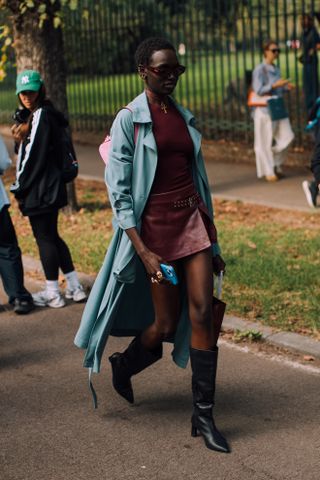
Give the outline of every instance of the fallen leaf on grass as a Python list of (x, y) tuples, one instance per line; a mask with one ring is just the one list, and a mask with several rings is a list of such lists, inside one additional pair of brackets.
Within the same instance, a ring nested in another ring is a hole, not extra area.
[(314, 361), (315, 359), (313, 356), (309, 355), (304, 355), (303, 358), (304, 361)]
[(230, 204), (226, 206), (224, 210), (225, 210), (226, 213), (237, 213), (238, 211), (238, 210), (234, 205), (230, 205)]
[(248, 247), (252, 249), (257, 249), (257, 245), (254, 243), (250, 241), (248, 241), (247, 244)]

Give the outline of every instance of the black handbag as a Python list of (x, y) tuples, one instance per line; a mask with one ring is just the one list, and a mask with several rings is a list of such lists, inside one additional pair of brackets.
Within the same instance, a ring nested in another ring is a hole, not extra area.
[(213, 324), (214, 338), (213, 343), (215, 346), (217, 342), (219, 337), (223, 320), (226, 307), (226, 303), (214, 296), (213, 297), (212, 303), (213, 319)]
[(281, 97), (276, 97), (274, 96), (267, 100), (267, 105), (269, 113), (271, 117), (272, 121), (277, 121), (283, 119), (288, 118), (288, 114), (284, 101), (285, 100)]

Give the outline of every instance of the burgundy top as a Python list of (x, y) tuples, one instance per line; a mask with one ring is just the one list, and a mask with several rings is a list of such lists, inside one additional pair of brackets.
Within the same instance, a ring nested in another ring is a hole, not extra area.
[(157, 146), (158, 156), (158, 162), (152, 189), (150, 194), (156, 194), (163, 193), (182, 188), (193, 183), (191, 167), (191, 160), (194, 155), (194, 146), (190, 136), (184, 119), (174, 105), (170, 103), (167, 108), (167, 113), (163, 112), (159, 104), (149, 104), (151, 115), (153, 122), (153, 132)]

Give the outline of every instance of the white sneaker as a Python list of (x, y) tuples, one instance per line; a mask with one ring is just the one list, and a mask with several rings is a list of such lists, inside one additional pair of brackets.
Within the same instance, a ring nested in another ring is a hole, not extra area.
[(65, 296), (67, 299), (71, 299), (75, 302), (81, 302), (85, 300), (86, 300), (87, 296), (82, 286), (80, 284), (78, 287), (73, 290), (69, 289), (68, 288), (65, 292)]
[(310, 182), (306, 180), (302, 182), (302, 187), (306, 197), (308, 203), (310, 207), (315, 208), (316, 208), (317, 204), (318, 188), (315, 182)]
[(43, 290), (34, 294), (32, 294), (34, 305), (43, 307), (47, 306), (53, 308), (59, 308), (63, 307), (67, 304), (66, 303), (60, 292), (54, 293), (53, 294), (48, 292), (47, 290)]

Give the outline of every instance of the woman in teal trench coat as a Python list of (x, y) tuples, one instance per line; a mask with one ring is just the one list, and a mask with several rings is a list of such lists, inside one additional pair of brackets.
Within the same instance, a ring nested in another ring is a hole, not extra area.
[[(194, 126), (195, 120), (192, 114), (176, 102), (170, 95), (184, 69), (178, 62), (174, 47), (167, 40), (160, 38), (145, 39), (137, 49), (136, 58), (139, 74), (145, 84), (145, 91), (133, 100), (126, 109), (122, 109), (117, 115), (111, 129), (111, 145), (106, 173), (106, 181), (114, 216), (114, 233), (103, 264), (89, 296), (75, 340), (77, 346), (86, 350), (84, 365), (93, 372), (100, 372), (101, 358), (109, 335), (124, 336), (136, 336), (124, 353), (117, 352), (110, 357), (113, 375), (113, 385), (117, 392), (129, 402), (134, 403), (131, 377), (162, 357), (162, 341), (172, 341), (174, 345), (172, 354), (174, 362), (181, 367), (186, 367), (190, 355), (193, 374), (192, 385), (194, 408), (192, 418), (192, 435), (202, 434), (208, 449), (224, 452), (230, 451), (227, 442), (215, 426), (212, 416), (218, 349), (212, 342), (212, 303), (213, 271), (225, 269), (216, 238), (211, 242), (212, 236), (206, 235), (208, 248), (169, 263), (178, 271), (179, 285), (174, 287), (164, 278), (159, 263), (167, 263), (163, 256), (147, 248), (142, 238), (141, 228), (147, 220), (145, 214), (153, 192), (161, 148), (156, 141), (156, 115), (167, 114), (168, 109), (183, 119), (184, 133), (191, 140), (190, 177), (197, 194), (176, 204), (182, 207), (186, 202), (195, 216), (200, 214), (194, 199), (197, 195), (213, 228), (213, 212), (210, 189), (201, 151), (201, 135)], [(169, 121), (172, 116), (161, 117)], [(138, 125), (138, 135), (134, 134)]]

